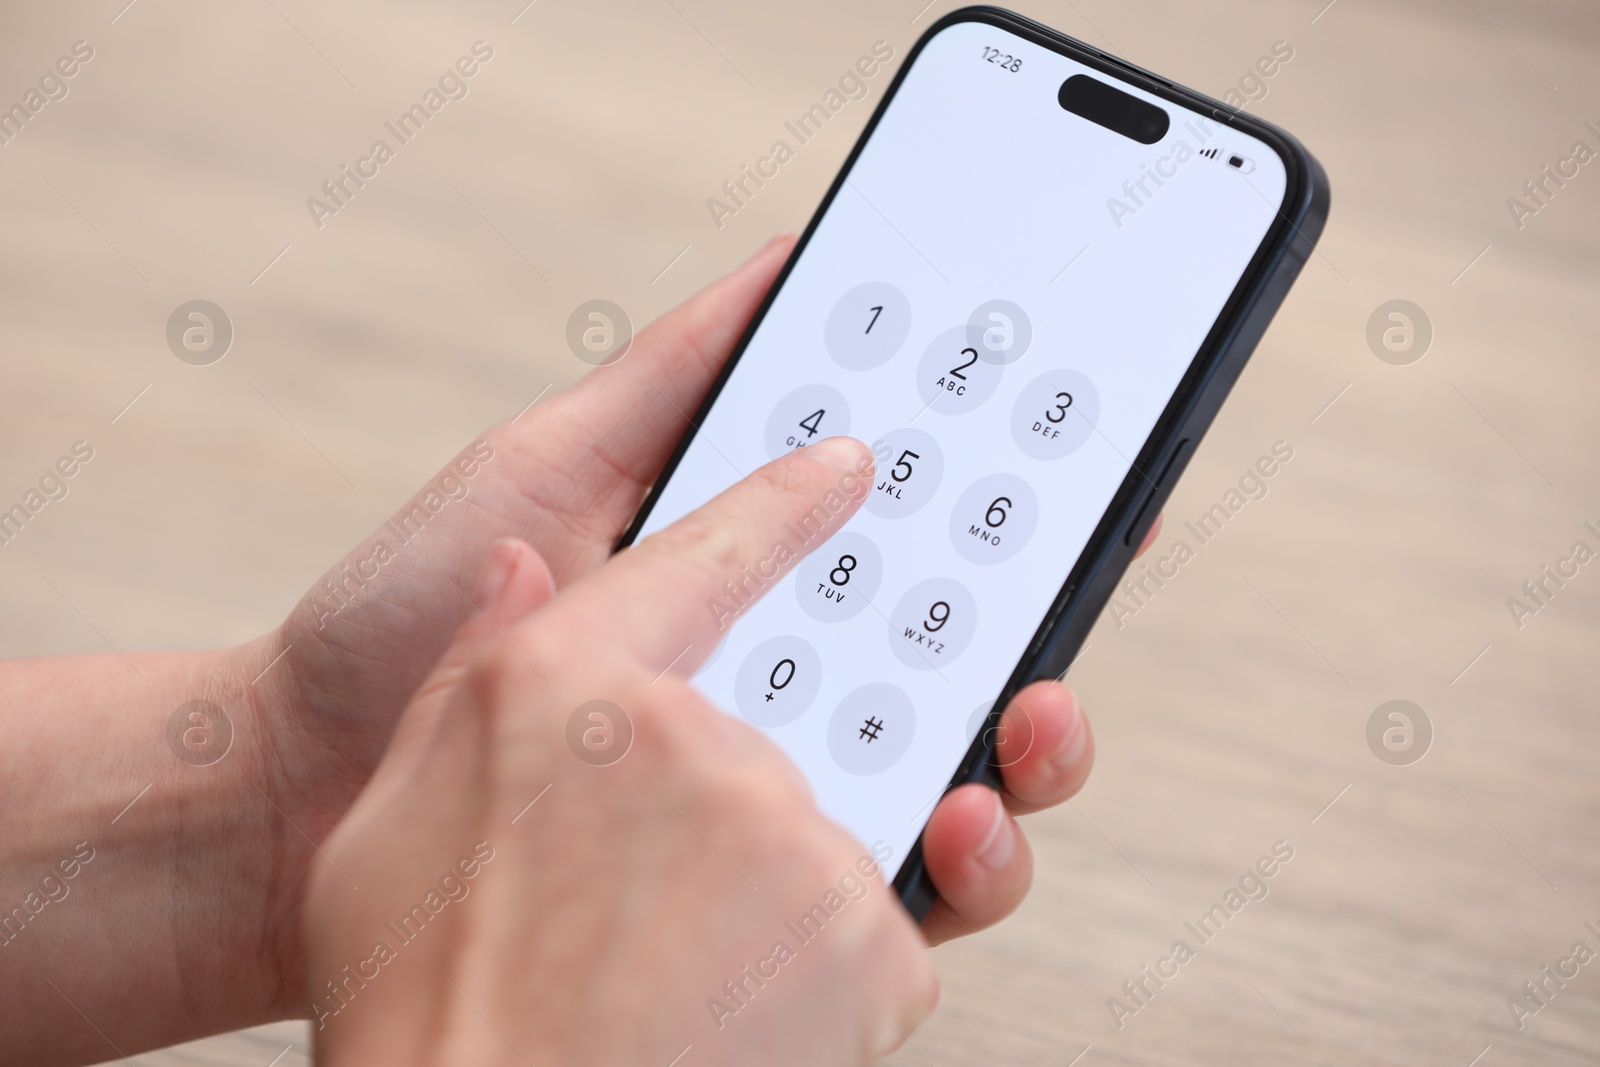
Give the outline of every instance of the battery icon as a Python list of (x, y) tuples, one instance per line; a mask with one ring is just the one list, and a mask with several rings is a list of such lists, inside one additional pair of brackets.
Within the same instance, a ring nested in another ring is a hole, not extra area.
[(1251, 173), (1255, 168), (1254, 162), (1250, 159), (1237, 154), (1230, 154), (1226, 160), (1227, 165), (1243, 173)]

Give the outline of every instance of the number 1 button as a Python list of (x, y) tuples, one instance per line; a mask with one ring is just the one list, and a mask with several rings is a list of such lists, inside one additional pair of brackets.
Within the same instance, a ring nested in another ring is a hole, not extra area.
[(842, 367), (849, 370), (867, 370), (880, 366), (893, 357), (903, 344), (909, 332), (911, 315), (909, 301), (901, 290), (887, 282), (868, 282), (852, 288), (835, 304), (826, 321), (824, 338), (828, 353)]

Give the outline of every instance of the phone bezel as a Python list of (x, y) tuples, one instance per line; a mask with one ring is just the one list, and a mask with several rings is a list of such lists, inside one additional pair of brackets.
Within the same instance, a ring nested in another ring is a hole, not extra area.
[[(1280, 155), (1286, 170), (1285, 194), (1274, 221), (1223, 307), (1071, 571), (992, 706), (989, 718), (952, 774), (945, 791), (972, 781), (1000, 782), (992, 746), (1000, 715), (1014, 693), (1035, 680), (1063, 675), (1132, 557), (1133, 548), (1161, 505), (1313, 247), (1326, 218), (1329, 196), (1323, 170), (1297, 140), (1278, 128), (1012, 12), (986, 5), (955, 10), (933, 23), (912, 46), (791, 253), (639, 509), (615, 546), (618, 551), (633, 542), (750, 342), (905, 79), (930, 40), (953, 25), (972, 22), (988, 24), (1061, 54), (1115, 81), (1127, 83), (1259, 139)], [(937, 896), (923, 864), (921, 831), (894, 880), (895, 891), (919, 921)]]

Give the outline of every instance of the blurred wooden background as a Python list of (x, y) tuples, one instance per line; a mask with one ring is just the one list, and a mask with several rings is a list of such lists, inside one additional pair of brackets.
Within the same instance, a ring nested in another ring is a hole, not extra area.
[[(1101, 762), (1076, 804), (1028, 819), (1040, 871), (1025, 909), (999, 929), (938, 950), (944, 1005), (897, 1064), (1166, 1064), (1568, 1065), (1600, 1062), (1600, 968), (1586, 967), (1519, 1033), (1505, 1002), (1600, 923), (1599, 566), (1587, 566), (1519, 629), (1505, 603), (1599, 524), (1600, 165), (1585, 166), (1518, 228), (1506, 201), (1581, 141), (1600, 151), (1600, 9), (1581, 0), (1249, 0), (1228, 4), (1070, 0), (1019, 5), (1031, 16), (1220, 97), (1281, 40), (1295, 52), (1249, 107), (1301, 135), (1332, 175), (1335, 209), (1323, 243), (1173, 498), (1159, 556), (1277, 440), (1293, 445), (1294, 460), (1135, 616), (1103, 621), (1072, 677), (1095, 719)], [(564, 321), (578, 302), (605, 296), (643, 324), (737, 262), (773, 232), (803, 225), (887, 82), (882, 77), (720, 230), (704, 203), (880, 39), (901, 56), (946, 3), (731, 4), (713, 0), (420, 4), (94, 0), (11, 8), (0, 16), (0, 103), (10, 104), (79, 39), (95, 55), (0, 153), (6, 237), (0, 250), (0, 504), (10, 506), (78, 439), (96, 456), (0, 556), (0, 652), (11, 655), (214, 645), (250, 638), (277, 622), (311, 580), (480, 429), (586, 370), (564, 347)], [(319, 230), (304, 203), (480, 38), (495, 55), (423, 133)], [(1296, 849), (1263, 902), (1252, 903), (1119, 1030), (1106, 1006), (1279, 839)], [(306, 1063), (307, 1028), (288, 1023), (134, 1058), (150, 1065)], [(196, 297), (221, 304), (238, 333), (221, 363), (193, 368), (167, 351), (163, 327), (175, 306)], [(1407, 367), (1381, 363), (1364, 338), (1373, 309), (1394, 298), (1420, 304), (1435, 329), (1427, 357)], [(1391, 767), (1367, 748), (1367, 718), (1393, 697), (1422, 706), (1435, 734), (1421, 762)]]

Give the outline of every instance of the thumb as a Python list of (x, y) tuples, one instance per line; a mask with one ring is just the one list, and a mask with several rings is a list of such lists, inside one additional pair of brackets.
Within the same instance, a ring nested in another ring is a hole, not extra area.
[(427, 748), (439, 718), (472, 658), (487, 645), (506, 640), (509, 628), (553, 599), (556, 584), (548, 566), (539, 552), (521, 539), (507, 538), (495, 543), (472, 591), (457, 588), (455, 593), (472, 604), (472, 613), (433, 670), (418, 689), (400, 719), (386, 751), (366, 790), (377, 803), (411, 775)]
[[(396, 921), (458, 928), (463, 920), (459, 906), (444, 914), (427, 900), (441, 892), (454, 902), (470, 892), (455, 871), (471, 877), (465, 864), (494, 858), (488, 841), (473, 843), (485, 803), (491, 747), (485, 721), (459, 683), (468, 663), (509, 626), (550, 599), (555, 587), (541, 556), (523, 541), (507, 540), (495, 544), (470, 598), (475, 611), (408, 707), (372, 780), (320, 851), (329, 864), (313, 873), (305, 926), (309, 994), (317, 1025), (318, 1059), (334, 1063), (425, 1063), (421, 1049), (440, 1026), (440, 1005), (432, 993), (447, 970), (452, 937), (444, 930), (414, 944), (388, 924)], [(388, 978), (369, 989), (370, 968), (379, 964)]]

